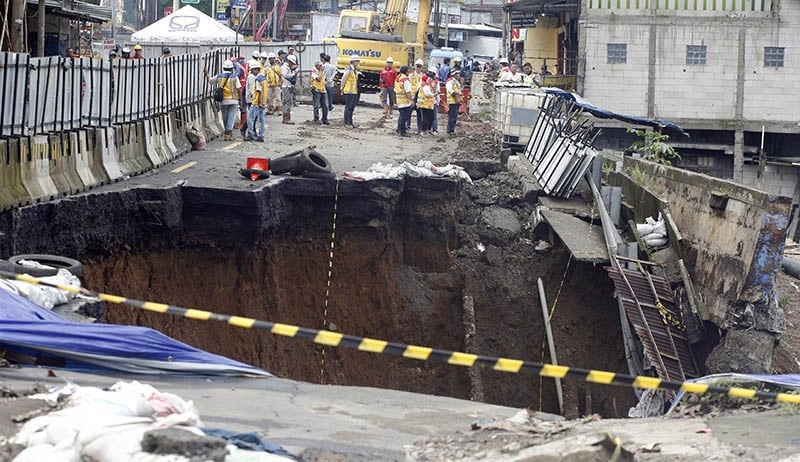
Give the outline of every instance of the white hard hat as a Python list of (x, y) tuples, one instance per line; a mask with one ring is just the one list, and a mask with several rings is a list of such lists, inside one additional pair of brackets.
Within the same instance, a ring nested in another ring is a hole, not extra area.
[[(268, 58), (276, 58), (276, 56), (274, 52), (270, 52), (265, 56)], [(263, 52), (262, 54), (262, 58), (265, 57)]]
[(260, 69), (262, 68), (262, 64), (258, 60), (254, 60), (250, 62), (249, 65), (251, 69)]
[(502, 57), (500, 58), (499, 59), (499, 63), (501, 64), (505, 63), (506, 64), (510, 63), (509, 62), (507, 58)]
[(297, 57), (294, 55), (288, 55), (287, 58), (287, 60), (294, 64), (297, 64)]
[(393, 63), (394, 61), (395, 60), (391, 57), (388, 57), (386, 60), (386, 62), (390, 62)]
[(257, 51), (253, 51), (251, 55), (251, 57), (255, 59), (259, 59), (261, 57), (261, 53), (260, 53)]
[(421, 59), (417, 59), (414, 64), (416, 65), (414, 66), (419, 65), (421, 66), (424, 65), (424, 61)]
[(360, 56), (357, 54), (352, 54), (350, 58), (350, 61), (360, 61)]
[(222, 68), (225, 69), (233, 69), (234, 67), (233, 63), (229, 60), (227, 60), (223, 62)]

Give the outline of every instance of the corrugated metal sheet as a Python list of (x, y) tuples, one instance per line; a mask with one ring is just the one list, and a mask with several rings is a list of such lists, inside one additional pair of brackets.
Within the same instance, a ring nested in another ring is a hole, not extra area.
[(663, 277), (645, 274), (638, 270), (620, 269), (609, 267), (607, 269), (625, 309), (628, 319), (642, 344), (647, 357), (656, 368), (659, 377), (668, 380), (680, 381), (699, 376), (699, 372), (687, 337), (675, 326), (664, 322), (664, 318), (657, 305), (659, 301), (672, 319), (681, 320), (681, 312), (675, 305), (672, 292), (668, 283)]

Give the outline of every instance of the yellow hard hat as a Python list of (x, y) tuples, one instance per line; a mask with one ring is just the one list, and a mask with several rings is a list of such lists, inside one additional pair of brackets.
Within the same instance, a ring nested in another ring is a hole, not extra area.
[(137, 44), (137, 45), (134, 46), (134, 50), (142, 50), (142, 46)]

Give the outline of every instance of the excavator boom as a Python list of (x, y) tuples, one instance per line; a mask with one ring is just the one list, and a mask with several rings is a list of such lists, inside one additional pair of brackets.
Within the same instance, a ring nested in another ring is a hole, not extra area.
[[(419, 0), (419, 10), (415, 42), (422, 44), (425, 47), (427, 40), (427, 31), (432, 9), (431, 0)], [(438, 38), (434, 39), (438, 41)]]
[(397, 34), (402, 35), (404, 27), (407, 22), (407, 11), (409, 0), (387, 0), (386, 10), (380, 28), (380, 33), (391, 34)]

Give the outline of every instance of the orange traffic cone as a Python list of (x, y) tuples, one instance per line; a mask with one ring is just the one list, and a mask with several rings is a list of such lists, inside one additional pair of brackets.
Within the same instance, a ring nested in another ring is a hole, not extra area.
[[(250, 177), (253, 182), (263, 177), (265, 173), (269, 170), (269, 158), (248, 157), (246, 163), (246, 169), (251, 170)], [(265, 172), (263, 173), (255, 173), (251, 171), (254, 170)]]

